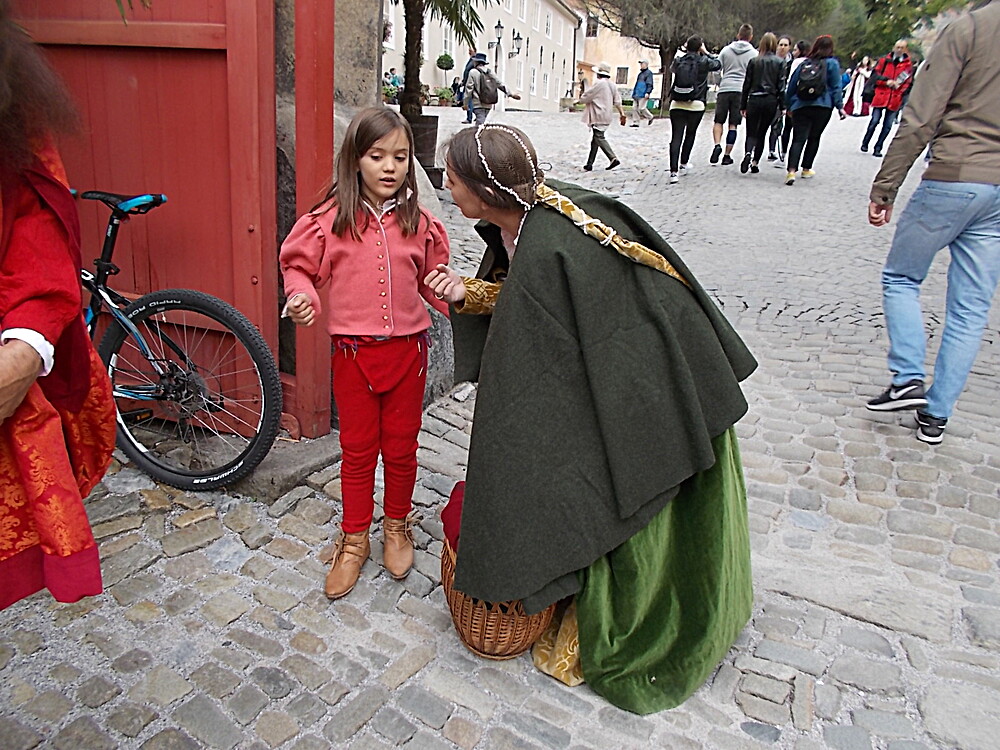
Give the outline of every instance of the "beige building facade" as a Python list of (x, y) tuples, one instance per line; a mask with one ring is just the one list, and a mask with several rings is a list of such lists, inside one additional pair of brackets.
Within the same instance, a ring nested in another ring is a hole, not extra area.
[[(559, 103), (572, 85), (577, 67), (578, 49), (582, 46), (583, 30), (582, 16), (561, 0), (497, 0), (492, 5), (477, 8), (485, 27), (477, 40), (476, 50), (486, 53), (491, 68), (510, 90), (521, 95), (521, 100), (508, 100), (501, 94), (496, 110), (508, 108), (548, 112), (559, 112)], [(431, 92), (440, 87), (449, 87), (455, 77), (461, 78), (469, 56), (467, 46), (458, 42), (450, 26), (428, 17), (424, 25), (421, 82), (430, 86)], [(390, 25), (387, 39), (383, 46), (382, 71), (394, 68), (402, 76), (405, 27), (402, 6), (383, 0), (383, 15)], [(450, 55), (456, 64), (452, 70), (445, 72), (436, 67), (437, 58), (444, 53)], [(516, 52), (515, 37), (520, 37), (520, 51)], [(497, 25), (501, 27), (498, 45)]]
[(595, 15), (588, 15), (582, 4), (575, 0), (583, 19), (581, 33), (583, 40), (580, 57), (577, 64), (575, 97), (580, 95), (579, 83), (582, 77), (588, 87), (595, 79), (592, 67), (603, 61), (611, 65), (612, 81), (616, 84), (624, 98), (630, 99), (640, 68), (639, 59), (647, 59), (654, 76), (653, 98), (658, 99), (661, 85), (659, 49), (645, 47), (633, 38), (625, 37), (613, 30), (599, 24)]

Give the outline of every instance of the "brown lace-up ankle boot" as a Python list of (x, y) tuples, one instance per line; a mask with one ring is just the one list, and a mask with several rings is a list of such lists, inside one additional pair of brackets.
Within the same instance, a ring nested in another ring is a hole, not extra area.
[(386, 516), (383, 521), (383, 561), (386, 569), (394, 579), (399, 580), (407, 576), (412, 566), (414, 557), (412, 528), (414, 521), (414, 517), (412, 513), (403, 519), (394, 519)]
[(352, 590), (358, 580), (361, 568), (370, 555), (369, 530), (348, 534), (342, 532), (336, 543), (332, 565), (325, 582), (325, 594), (332, 599), (336, 599), (344, 596)]

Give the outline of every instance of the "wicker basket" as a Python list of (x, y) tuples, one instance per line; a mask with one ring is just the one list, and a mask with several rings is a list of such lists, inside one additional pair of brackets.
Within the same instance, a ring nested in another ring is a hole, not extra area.
[(453, 588), (455, 569), (455, 553), (446, 539), (441, 557), (441, 580), (452, 618), (461, 641), (472, 652), (487, 659), (502, 660), (514, 658), (528, 650), (550, 623), (555, 609), (554, 604), (537, 614), (527, 616), (520, 600), (492, 603), (472, 598)]

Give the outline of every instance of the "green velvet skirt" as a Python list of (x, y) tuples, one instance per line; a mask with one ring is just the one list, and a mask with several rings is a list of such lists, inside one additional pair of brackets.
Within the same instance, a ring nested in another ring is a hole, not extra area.
[(719, 664), (750, 617), (753, 599), (745, 486), (737, 439), (732, 428), (713, 440), (716, 459), (714, 466), (686, 480), (673, 500), (639, 533), (580, 573), (582, 589), (576, 596), (581, 660), (585, 681), (598, 693), (617, 706), (642, 715), (675, 707), (691, 695)]

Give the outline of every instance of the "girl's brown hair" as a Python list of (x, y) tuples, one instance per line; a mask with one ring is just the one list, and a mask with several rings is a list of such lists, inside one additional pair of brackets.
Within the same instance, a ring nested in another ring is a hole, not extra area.
[[(322, 199), (313, 207), (314, 211), (332, 199), (337, 199), (326, 210), (336, 207), (337, 213), (332, 226), (333, 233), (342, 238), (348, 231), (354, 240), (360, 241), (362, 231), (367, 228), (372, 217), (363, 202), (359, 160), (376, 142), (398, 129), (402, 129), (406, 135), (409, 147), (407, 172), (402, 185), (396, 194), (396, 216), (404, 236), (410, 236), (418, 231), (421, 216), (418, 201), (413, 149), (414, 138), (408, 123), (399, 113), (386, 107), (371, 107), (358, 112), (349, 125), (336, 160), (335, 174)], [(363, 217), (363, 225), (359, 227), (359, 217)]]
[(772, 32), (767, 32), (762, 36), (757, 53), (762, 56), (769, 54), (773, 54), (776, 52), (778, 39)]
[(9, 0), (0, 0), (0, 168), (22, 169), (31, 163), (36, 142), (50, 134), (71, 134), (79, 129), (79, 120), (66, 87), (21, 27), (11, 19), (11, 10)]
[(481, 200), (487, 205), (502, 210), (523, 210), (524, 206), (510, 193), (500, 187), (501, 185), (513, 191), (521, 201), (530, 205), (535, 201), (535, 190), (545, 177), (539, 167), (536, 153), (528, 137), (519, 129), (509, 126), (486, 125), (482, 129), (479, 136), (483, 155), (495, 180), (491, 178), (480, 157), (476, 139), (476, 127), (463, 129), (454, 135), (447, 144), (446, 163), (451, 176), (459, 179)]
[(834, 53), (834, 44), (831, 35), (822, 35), (817, 37), (808, 53), (808, 57), (818, 59), (832, 57)]

